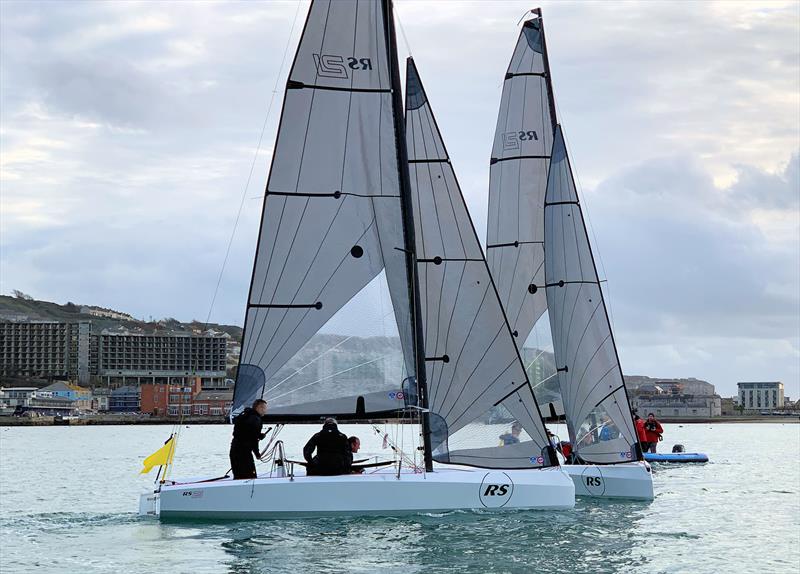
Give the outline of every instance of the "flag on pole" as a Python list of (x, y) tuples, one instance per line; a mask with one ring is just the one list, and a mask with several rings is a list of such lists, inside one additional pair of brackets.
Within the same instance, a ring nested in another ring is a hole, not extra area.
[(174, 457), (175, 445), (174, 434), (165, 443), (162, 447), (144, 459), (143, 464), (144, 468), (140, 472), (140, 474), (144, 474), (148, 473), (156, 466), (165, 466), (171, 464)]

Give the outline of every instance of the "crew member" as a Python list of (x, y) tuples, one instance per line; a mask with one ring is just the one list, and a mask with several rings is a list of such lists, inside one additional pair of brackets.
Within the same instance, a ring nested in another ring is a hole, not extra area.
[(645, 421), (635, 413), (634, 418), (634, 422), (638, 441), (640, 442), (641, 446), (642, 453), (648, 452), (649, 448), (649, 444), (645, 428)]
[(649, 449), (649, 452), (656, 453), (657, 443), (662, 439), (663, 429), (660, 423), (656, 419), (654, 413), (649, 413), (646, 421), (644, 424), (645, 431)]
[[(307, 471), (308, 475), (317, 475), (328, 476), (344, 474), (348, 474), (350, 470), (348, 460), (352, 462), (352, 452), (347, 436), (339, 431), (336, 420), (332, 418), (326, 418), (321, 431), (312, 436), (303, 449), (304, 458), (308, 464)], [(316, 449), (316, 455), (313, 454)]]
[(350, 450), (346, 457), (347, 466), (350, 472), (354, 474), (359, 474), (363, 473), (363, 468), (358, 468), (354, 469), (352, 466), (353, 462), (353, 455), (359, 452), (360, 446), (360, 440), (357, 436), (352, 436), (348, 438), (348, 442)]
[(522, 425), (518, 422), (514, 422), (511, 428), (511, 432), (500, 435), (499, 439), (502, 441), (500, 446), (506, 446), (516, 444), (520, 442), (519, 437), (522, 430)]
[(230, 449), (230, 460), (234, 480), (257, 478), (255, 463), (253, 457), (259, 458), (259, 441), (266, 436), (262, 432), (262, 417), (267, 413), (267, 403), (262, 399), (256, 399), (252, 406), (244, 409), (234, 420), (233, 438)]

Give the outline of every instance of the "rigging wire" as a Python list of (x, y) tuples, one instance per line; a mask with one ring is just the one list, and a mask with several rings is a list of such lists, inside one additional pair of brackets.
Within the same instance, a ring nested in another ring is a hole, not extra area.
[(276, 77), (266, 114), (260, 132), (255, 153), (253, 157), (244, 188), (242, 192), (239, 206), (232, 231), (227, 246), (224, 258), (213, 294), (206, 320), (204, 330), (207, 329), (219, 290), (230, 253), (232, 245), (246, 199), (246, 194), (253, 176), (254, 170), (260, 151), (265, 131), (271, 116), (280, 80), (283, 76), (283, 72), (297, 20), (298, 15), (300, 11), (301, 1), (297, 0), (297, 6), (290, 30), (287, 39), (278, 73)]

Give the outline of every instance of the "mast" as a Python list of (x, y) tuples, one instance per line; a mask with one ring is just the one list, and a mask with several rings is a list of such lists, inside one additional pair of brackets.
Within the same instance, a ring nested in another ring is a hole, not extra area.
[(392, 103), (400, 186), (401, 203), (404, 231), (404, 247), (409, 290), (411, 328), (412, 328), (414, 358), (419, 399), (419, 405), (422, 410), (421, 422), (422, 429), (425, 469), (430, 473), (433, 469), (429, 408), (422, 324), (418, 321), (421, 314), (418, 279), (416, 271), (415, 238), (410, 178), (408, 168), (408, 159), (402, 98), (392, 0), (382, 0), (384, 20), (391, 69)]
[(539, 25), (541, 33), (542, 43), (542, 55), (545, 72), (545, 79), (547, 90), (550, 112), (550, 118), (554, 131), (557, 124), (554, 96), (551, 73), (550, 69), (548, 51), (547, 47), (541, 8), (535, 8), (531, 12), (539, 17)]

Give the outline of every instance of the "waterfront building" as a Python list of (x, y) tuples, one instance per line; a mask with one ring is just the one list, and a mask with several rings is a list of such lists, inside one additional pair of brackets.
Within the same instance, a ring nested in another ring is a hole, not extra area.
[(225, 380), (226, 374), (226, 352), (229, 335), (215, 331), (203, 333), (181, 332), (138, 333), (125, 330), (107, 329), (100, 333), (98, 341), (98, 374), (107, 384), (156, 383), (187, 385), (198, 376), (202, 383), (213, 386)]
[(92, 408), (92, 394), (91, 390), (68, 382), (58, 381), (39, 390), (36, 396), (43, 397), (50, 397), (65, 398), (73, 402), (74, 406), (79, 409), (88, 410)]
[(75, 322), (39, 321), (9, 322), (0, 322), (0, 377), (33, 377), (49, 379), (64, 378), (88, 385), (90, 372), (91, 323), (87, 321)]
[(716, 394), (714, 386), (707, 382), (695, 378), (681, 379), (659, 379), (641, 376), (630, 376), (625, 378), (629, 393), (629, 397), (632, 409), (644, 418), (651, 411), (657, 416), (690, 418), (695, 417), (702, 418), (720, 416), (722, 412), (722, 398)]
[(227, 415), (230, 411), (233, 393), (228, 390), (203, 390), (200, 379), (196, 378), (192, 385), (186, 386), (167, 384), (146, 384), (141, 386), (141, 412), (155, 416), (174, 416), (207, 415), (218, 416)]
[(201, 382), (199, 378), (195, 378), (190, 385), (179, 385), (158, 383), (141, 385), (141, 399), (140, 408), (141, 412), (155, 416), (180, 415), (190, 415), (192, 411), (192, 401), (194, 396), (201, 392)]
[(192, 413), (196, 415), (226, 416), (230, 414), (233, 397), (233, 391), (228, 391), (203, 390), (194, 398), (192, 407), (193, 409)]
[(109, 410), (109, 405), (110, 391), (106, 388), (95, 388), (92, 393), (91, 409), (98, 412), (105, 412)]
[(42, 391), (34, 387), (0, 387), (0, 411), (4, 414), (20, 414), (28, 412), (43, 416), (68, 415), (75, 414), (78, 409), (76, 402), (65, 397), (54, 396), (52, 391)]
[(38, 387), (0, 387), (0, 410), (5, 413), (9, 414), (17, 409), (18, 406), (28, 406), (31, 399), (36, 397)]
[(109, 395), (109, 411), (114, 412), (139, 412), (140, 408), (140, 389), (136, 386), (122, 386), (111, 391)]
[(738, 403), (743, 407), (745, 411), (756, 411), (778, 409), (782, 409), (785, 405), (784, 386), (782, 382), (738, 382)]

